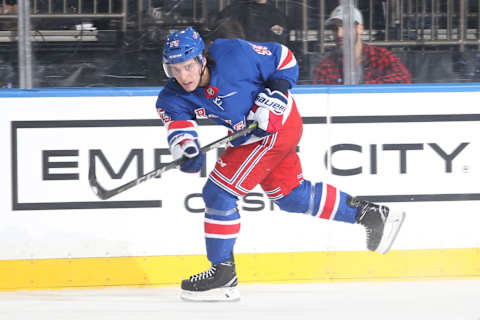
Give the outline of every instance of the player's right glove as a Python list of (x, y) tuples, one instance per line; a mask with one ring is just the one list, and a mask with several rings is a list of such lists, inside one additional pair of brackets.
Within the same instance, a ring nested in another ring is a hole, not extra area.
[(185, 139), (175, 144), (171, 150), (174, 160), (184, 157), (189, 158), (180, 165), (180, 170), (184, 172), (191, 173), (195, 173), (200, 171), (205, 161), (205, 153), (201, 152), (199, 144), (197, 139)]
[(252, 133), (261, 137), (279, 131), (283, 125), (283, 117), (284, 113), (287, 108), (288, 100), (287, 96), (279, 90), (274, 90), (266, 88), (256, 96), (254, 107), (253, 106), (246, 120), (257, 121), (258, 123), (258, 128)]

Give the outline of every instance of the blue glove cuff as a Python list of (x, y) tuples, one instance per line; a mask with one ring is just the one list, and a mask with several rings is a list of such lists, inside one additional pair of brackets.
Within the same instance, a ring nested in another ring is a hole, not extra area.
[(200, 152), (196, 157), (188, 159), (180, 165), (180, 169), (182, 172), (191, 173), (195, 173), (199, 172), (202, 168), (205, 162), (206, 156), (204, 152)]

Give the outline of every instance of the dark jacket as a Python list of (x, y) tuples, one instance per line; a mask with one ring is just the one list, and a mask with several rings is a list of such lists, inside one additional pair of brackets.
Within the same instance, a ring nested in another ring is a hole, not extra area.
[(238, 20), (243, 26), (246, 36), (246, 40), (258, 42), (267, 42), (274, 41), (286, 44), (288, 40), (288, 24), (287, 17), (273, 5), (268, 3), (264, 4), (259, 4), (254, 1), (240, 0), (233, 3), (220, 12), (216, 18), (216, 21), (227, 18)]

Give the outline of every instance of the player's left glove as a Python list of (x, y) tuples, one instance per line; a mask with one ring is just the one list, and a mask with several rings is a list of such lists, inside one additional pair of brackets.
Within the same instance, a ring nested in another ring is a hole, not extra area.
[(257, 95), (254, 105), (250, 111), (247, 120), (258, 121), (258, 128), (253, 133), (258, 136), (264, 136), (279, 131), (283, 125), (283, 117), (284, 113), (287, 108), (288, 100), (287, 96), (279, 90), (273, 90), (269, 88), (266, 88)]
[(200, 171), (205, 161), (205, 153), (201, 152), (199, 144), (197, 139), (185, 139), (175, 144), (172, 150), (172, 155), (175, 160), (179, 158), (184, 157), (189, 158), (180, 165), (180, 170), (184, 172), (191, 173), (195, 173)]

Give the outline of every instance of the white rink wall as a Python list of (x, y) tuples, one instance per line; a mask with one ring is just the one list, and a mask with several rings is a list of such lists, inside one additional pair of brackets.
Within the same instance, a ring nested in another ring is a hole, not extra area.
[[(166, 134), (155, 111), (157, 88), (141, 89), (115, 89), (42, 90), (36, 91), (8, 90), (0, 92), (1, 149), (6, 151), (0, 159), (1, 176), (0, 229), (0, 260), (60, 258), (152, 256), (204, 254), (202, 201), (199, 194), (207, 176), (184, 174), (177, 170), (168, 171), (159, 179), (153, 179), (106, 201), (97, 199), (88, 185), (89, 158), (95, 156), (98, 180), (108, 188), (113, 188), (155, 168), (155, 164), (171, 161), (166, 140)], [(293, 93), (305, 123), (299, 150), (306, 180), (328, 182), (351, 194), (406, 209), (408, 216), (393, 249), (480, 248), (480, 200), (480, 129), (480, 85), (407, 85), (403, 86), (319, 87), (297, 87)], [(259, 189), (239, 202), (242, 218), (242, 230), (236, 246), (236, 253), (366, 250), (364, 231), (353, 226), (278, 211)], [(205, 144), (225, 135), (226, 129), (204, 122), (201, 127), (201, 143)], [(207, 154), (206, 173), (213, 168), (217, 154), (213, 151)]]

